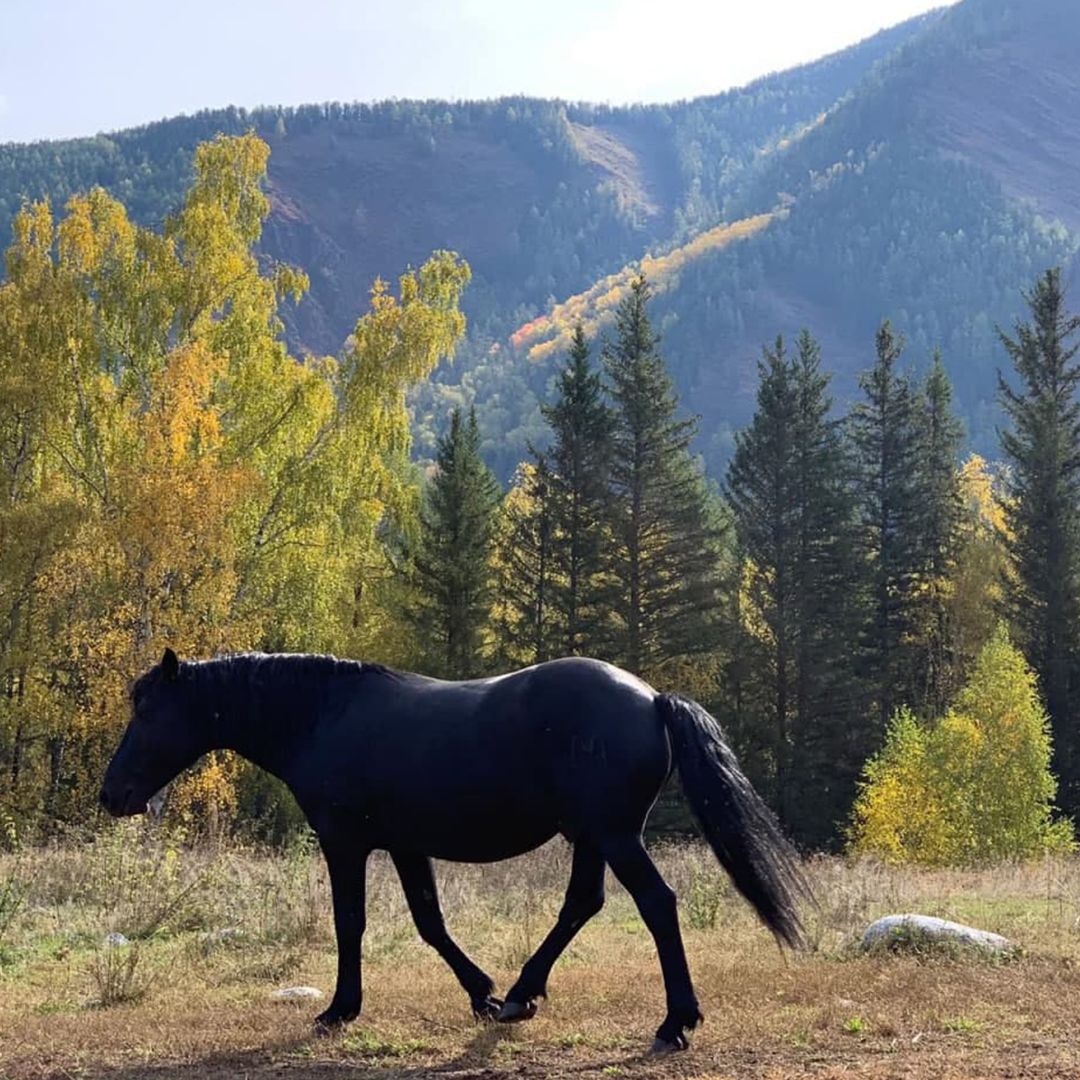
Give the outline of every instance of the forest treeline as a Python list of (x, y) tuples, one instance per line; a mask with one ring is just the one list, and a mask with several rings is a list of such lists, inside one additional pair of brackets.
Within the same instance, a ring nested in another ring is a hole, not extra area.
[[(638, 276), (620, 303), (611, 335), (591, 342), (579, 327), (542, 410), (545, 428), (505, 494), (481, 455), (483, 433), (473, 410), (454, 409), (426, 476), (411, 460), (407, 394), (453, 353), (466, 328), (459, 304), (471, 273), (459, 256), (439, 251), (391, 288), (380, 280), (337, 357), (291, 356), (283, 342), (280, 307), (304, 293), (306, 276), (254, 254), (269, 207), (262, 189), (269, 149), (256, 135), (220, 137), (199, 147), (189, 194), (159, 233), (132, 223), (123, 205), (100, 189), (72, 198), (61, 216), (43, 201), (17, 215), (0, 303), (0, 816), (26, 838), (94, 825), (100, 774), (128, 715), (128, 684), (169, 646), (190, 657), (242, 649), (328, 651), (461, 679), (562, 655), (596, 655), (704, 701), (723, 722), (747, 769), (791, 832), (809, 849), (843, 844), (858, 796), (865, 842), (896, 847), (904, 803), (873, 798), (875, 776), (897, 789), (896, 745), (913, 746), (952, 716), (967, 716), (973, 762), (983, 714), (970, 682), (980, 670), (1000, 669), (1025, 706), (1028, 757), (1041, 777), (1050, 747), (1036, 685), (1049, 710), (1061, 805), (1071, 813), (1080, 797), (1080, 748), (1074, 722), (1080, 679), (1080, 413), (1076, 404), (1075, 319), (1065, 313), (1059, 273), (1050, 270), (1030, 292), (1030, 318), (1001, 339), (1015, 372), (1000, 389), (1009, 420), (999, 467), (962, 454), (963, 438), (940, 359), (920, 381), (905, 372), (902, 339), (884, 322), (855, 408), (838, 415), (820, 349), (810, 332), (764, 349), (754, 419), (740, 434), (723, 483), (710, 481), (691, 449), (697, 423), (682, 410), (650, 312), (649, 282)], [(273, 838), (289, 827), (289, 805), (272, 783), (228, 755), (215, 755), (173, 787), (169, 813), (203, 828), (252, 827)], [(1040, 843), (1055, 788), (1047, 773), (1028, 831)]]
[[(581, 327), (545, 412), (551, 443), (522, 466), (502, 507), (477, 484), (473, 513), (490, 518), (491, 584), (470, 614), (458, 608), (462, 628), (472, 619), (475, 659), (450, 674), (578, 652), (608, 658), (662, 685), (691, 690), (721, 718), (748, 771), (793, 834), (808, 848), (832, 847), (846, 840), (853, 804), (862, 787), (860, 846), (887, 854), (909, 846), (924, 859), (976, 857), (1001, 839), (940, 840), (936, 850), (904, 837), (903, 818), (949, 784), (974, 798), (986, 784), (1012, 793), (1014, 811), (1031, 795), (1026, 840), (1011, 853), (1032, 852), (1069, 834), (1051, 829), (1050, 810), (1057, 788), (1049, 772), (1050, 732), (1040, 690), (1052, 723), (1062, 806), (1076, 809), (1078, 615), (1080, 418), (1075, 400), (1077, 319), (1065, 313), (1060, 272), (1049, 271), (1030, 293), (1031, 319), (1001, 338), (1002, 354), (1012, 359), (1020, 385), (1001, 380), (1001, 400), (1013, 423), (1003, 435), (1001, 465), (961, 455), (964, 438), (940, 355), (918, 381), (903, 366), (904, 343), (885, 321), (876, 333), (874, 364), (860, 376), (861, 397), (847, 415), (837, 414), (818, 343), (806, 330), (790, 345), (781, 338), (762, 352), (754, 419), (739, 435), (722, 487), (710, 486), (689, 451), (695, 423), (681, 414), (648, 314), (648, 284), (640, 277), (619, 307), (615, 331), (594, 364)], [(927, 735), (960, 717), (958, 701), (986, 702), (974, 680), (993, 683), (1000, 699), (1022, 702), (1003, 729), (992, 707), (966, 710), (968, 743), (954, 742), (941, 780), (889, 771), (910, 724)], [(448, 476), (459, 453), (478, 462), (474, 422), (454, 425), (441, 444), (440, 475)], [(1028, 783), (1005, 784), (1007, 748), (1026, 763)], [(454, 532), (442, 503), (429, 502), (431, 535)], [(450, 551), (437, 575), (444, 583), (456, 575)], [(477, 553), (463, 550), (459, 572), (478, 565)], [(904, 788), (883, 798), (873, 784)]]

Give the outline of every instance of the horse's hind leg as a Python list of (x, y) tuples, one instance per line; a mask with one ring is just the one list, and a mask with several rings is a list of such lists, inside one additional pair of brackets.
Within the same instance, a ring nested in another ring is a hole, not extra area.
[(565, 899), (556, 924), (530, 959), (526, 962), (518, 979), (510, 990), (498, 1019), (503, 1022), (529, 1019), (536, 1011), (535, 998), (546, 996), (547, 979), (555, 962), (584, 924), (601, 909), (604, 903), (604, 861), (599, 851), (587, 841), (579, 840), (574, 848), (571, 876)]
[(431, 860), (423, 855), (390, 851), (391, 858), (397, 870), (410, 911), (422, 940), (433, 947), (452, 969), (458, 980), (469, 995), (474, 1015), (480, 1019), (493, 1019), (503, 1003), (492, 995), (494, 985), (489, 976), (476, 966), (452, 939), (446, 928), (439, 904)]
[(679, 928), (675, 896), (646, 852), (639, 834), (613, 839), (601, 845), (604, 856), (619, 880), (632, 896), (656, 943), (664, 979), (667, 999), (667, 1015), (657, 1031), (653, 1051), (685, 1049), (688, 1045), (684, 1032), (695, 1027), (702, 1019), (691, 981)]

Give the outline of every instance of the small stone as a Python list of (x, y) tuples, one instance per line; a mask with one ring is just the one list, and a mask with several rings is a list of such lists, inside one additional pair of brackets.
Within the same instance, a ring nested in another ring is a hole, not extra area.
[(108, 947), (120, 947), (130, 945), (129, 939), (121, 933), (117, 932), (109, 932), (104, 939), (104, 944)]
[(1009, 954), (1016, 951), (1015, 945), (1001, 935), (935, 917), (909, 913), (883, 917), (871, 924), (863, 934), (861, 946), (864, 951), (882, 948), (900, 951), (907, 950), (916, 951), (929, 945), (953, 945), (997, 955)]
[(323, 993), (320, 989), (309, 986), (295, 986), (274, 990), (271, 994), (272, 999), (285, 1001), (292, 1000), (317, 999), (322, 997)]
[(211, 942), (219, 942), (233, 940), (244, 936), (244, 931), (237, 927), (227, 927), (216, 930), (206, 932), (200, 935), (202, 941)]

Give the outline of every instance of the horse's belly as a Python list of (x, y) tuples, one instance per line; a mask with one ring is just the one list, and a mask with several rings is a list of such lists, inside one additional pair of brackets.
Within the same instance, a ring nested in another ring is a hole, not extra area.
[(488, 863), (519, 856), (542, 845), (552, 838), (558, 830), (553, 827), (526, 832), (516, 829), (512, 834), (493, 831), (486, 834), (436, 839), (424, 853), (432, 857), (447, 861), (474, 863)]
[(549, 800), (521, 799), (521, 792), (500, 792), (489, 787), (458, 793), (444, 792), (442, 798), (421, 797), (402, 801), (380, 817), (378, 831), (388, 847), (397, 846), (448, 861), (492, 862), (522, 854), (543, 844), (559, 831), (557, 816)]

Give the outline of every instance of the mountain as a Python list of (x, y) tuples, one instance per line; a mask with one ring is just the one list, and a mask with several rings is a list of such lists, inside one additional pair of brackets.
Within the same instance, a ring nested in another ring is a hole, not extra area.
[[(1072, 265), (1078, 251), (1075, 177), (1080, 169), (1080, 142), (1074, 130), (1080, 84), (1073, 58), (1080, 43), (1080, 6), (1060, 0), (968, 0), (943, 13), (868, 75), (856, 92), (782, 154), (774, 155), (725, 209), (738, 218), (782, 201), (789, 212), (755, 242), (699, 263), (666, 304), (671, 352), (702, 359), (700, 368), (682, 372), (682, 385), (699, 400), (725, 400), (732, 419), (746, 417), (753, 388), (747, 365), (755, 343), (808, 325), (822, 337), (841, 397), (854, 393), (854, 375), (870, 361), (873, 330), (888, 315), (909, 341), (908, 359), (917, 370), (941, 347), (976, 449), (996, 453), (995, 369), (1005, 361), (995, 332), (1025, 311), (1021, 294), (1048, 265)], [(709, 312), (726, 299), (735, 309)], [(714, 437), (725, 439), (723, 426), (713, 426)]]
[(0, 241), (23, 197), (64, 197), (96, 183), (109, 188), (145, 223), (158, 222), (182, 197), (194, 145), (220, 131), (257, 130), (271, 145), (269, 188), (273, 209), (261, 245), (268, 256), (306, 268), (312, 293), (286, 318), (293, 345), (327, 353), (340, 348), (376, 275), (390, 277), (440, 246), (461, 251), (475, 270), (466, 305), (472, 329), (459, 357), (416, 395), (418, 451), (428, 454), (449, 402), (476, 398), (490, 460), (504, 476), (542, 433), (536, 399), (546, 391), (567, 319), (582, 313), (602, 331), (601, 306), (643, 261), (657, 284), (656, 317), (681, 391), (703, 420), (700, 447), (714, 472), (727, 460), (733, 428), (749, 415), (761, 342), (807, 325), (821, 337), (841, 397), (852, 393), (855, 373), (869, 362), (874, 326), (887, 314), (907, 336), (916, 367), (941, 346), (976, 446), (992, 449), (996, 323), (1008, 324), (1022, 308), (1021, 291), (1046, 265), (1073, 260), (1080, 223), (1078, 81), (1072, 60), (1080, 40), (1080, 9), (1065, 0), (966, 0), (955, 7), (912, 20), (835, 55), (721, 95), (661, 106), (608, 107), (520, 98), (486, 102), (407, 102), (208, 112), (85, 140), (0, 146)]
[[(1073, 119), (1080, 114), (1080, 80), (1073, 59), (1080, 44), (1080, 6), (1060, 0), (1031, 0), (1023, 6), (1001, 0), (968, 0), (926, 21), (835, 106), (776, 152), (761, 155), (720, 209), (730, 222), (754, 221), (769, 213), (769, 224), (744, 242), (705, 251), (664, 288), (655, 305), (667, 353), (676, 363), (681, 390), (703, 416), (701, 447), (713, 472), (720, 470), (731, 450), (733, 428), (746, 421), (752, 409), (760, 344), (809, 326), (822, 340), (827, 364), (837, 373), (834, 388), (842, 402), (857, 394), (856, 375), (872, 361), (874, 329), (887, 316), (908, 339), (908, 361), (916, 372), (924, 370), (935, 348), (941, 348), (974, 449), (997, 453), (996, 370), (1004, 361), (995, 328), (1009, 325), (1025, 310), (1021, 294), (1048, 265), (1074, 263), (1080, 226), (1080, 136)], [(528, 334), (528, 355), (556, 335), (558, 329), (541, 327)]]

